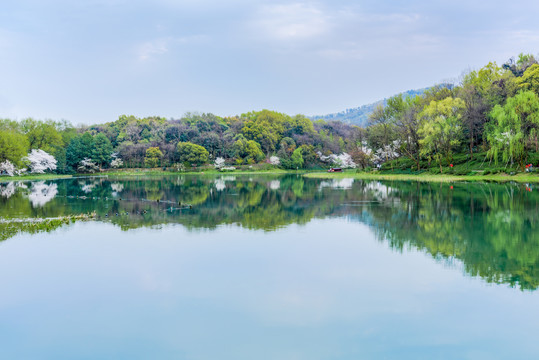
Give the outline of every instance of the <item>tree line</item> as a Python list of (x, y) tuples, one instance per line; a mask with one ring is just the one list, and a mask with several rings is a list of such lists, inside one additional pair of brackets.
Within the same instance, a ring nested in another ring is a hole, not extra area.
[(533, 55), (520, 54), (517, 59), (512, 59), (500, 66), (492, 62), (478, 70), (468, 72), (457, 85), (444, 84), (432, 87), (416, 96), (401, 94), (388, 99), (386, 103), (375, 108), (369, 117), (368, 125), (364, 128), (337, 121), (312, 120), (303, 115), (292, 116), (269, 110), (255, 111), (231, 117), (220, 117), (213, 114), (188, 113), (180, 119), (167, 119), (160, 117), (139, 117), (122, 115), (115, 121), (96, 125), (75, 127), (65, 121), (41, 121), (29, 118), (21, 121), (0, 119), (0, 174), (20, 173), (24, 168), (35, 172), (54, 171), (58, 173), (93, 172), (108, 168), (169, 167), (186, 168), (212, 163), (221, 169), (263, 163), (288, 169), (326, 167), (330, 165), (365, 168), (376, 166), (385, 169), (403, 168), (443, 172), (454, 163), (458, 153), (460, 161), (469, 161), (479, 158), (510, 168), (524, 170), (539, 151), (539, 64)]
[(160, 117), (141, 118), (122, 115), (116, 121), (97, 125), (75, 127), (67, 122), (45, 121), (26, 119), (19, 122), (7, 119), (0, 120), (0, 163), (11, 162), (17, 169), (28, 165), (27, 153), (33, 149), (39, 149), (53, 156), (56, 162), (53, 170), (58, 173), (91, 172), (101, 169), (120, 167), (134, 168), (143, 167), (190, 167), (219, 161), (228, 166), (248, 165), (266, 162), (285, 168), (310, 168), (323, 166), (320, 155), (342, 154), (354, 151), (361, 136), (359, 127), (335, 121), (313, 121), (302, 115), (291, 116), (273, 111), (264, 110), (231, 117), (221, 117), (211, 114), (197, 114), (189, 113), (179, 119), (167, 119)]
[[(385, 166), (403, 164), (412, 165), (417, 169), (438, 167), (440, 172), (453, 164), (456, 154), (467, 156), (459, 158), (469, 161), (480, 155), (483, 160), (496, 164), (500, 163), (506, 167), (524, 170), (539, 149), (538, 129), (539, 125), (539, 65), (534, 55), (520, 54), (517, 59), (513, 58), (501, 66), (492, 61), (481, 69), (468, 72), (457, 86), (444, 84), (430, 88), (422, 96), (408, 97), (401, 95), (390, 98), (385, 106), (378, 106), (369, 117), (369, 125), (364, 132), (365, 137), (355, 159), (365, 166), (377, 156), (379, 162), (390, 162)], [(390, 161), (401, 157), (401, 161)]]

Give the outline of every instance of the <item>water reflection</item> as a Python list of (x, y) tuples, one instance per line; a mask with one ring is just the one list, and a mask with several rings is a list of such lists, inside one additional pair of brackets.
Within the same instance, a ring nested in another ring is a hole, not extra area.
[(15, 182), (11, 182), (3, 185), (0, 185), (0, 196), (4, 198), (9, 198), (14, 195), (16, 191), (16, 187)]
[(346, 190), (351, 189), (354, 182), (354, 179), (350, 178), (345, 178), (343, 179), (336, 179), (321, 181), (319, 185), (319, 190), (321, 190), (325, 188), (340, 189)]
[(42, 207), (46, 204), (54, 199), (58, 192), (58, 187), (56, 183), (51, 183), (47, 184), (43, 181), (37, 182), (32, 183), (31, 191), (28, 197), (33, 208)]
[[(198, 229), (214, 229), (221, 224), (237, 224), (245, 228), (271, 231), (292, 224), (305, 224), (315, 218), (342, 217), (369, 225), (380, 241), (385, 242), (397, 251), (413, 247), (429, 254), (435, 259), (444, 263), (459, 262), (468, 274), (481, 277), (489, 282), (509, 284), (524, 289), (536, 289), (539, 285), (539, 235), (537, 231), (537, 210), (539, 206), (539, 194), (526, 184), (426, 184), (411, 182), (354, 181), (350, 179), (322, 181), (295, 176), (270, 177), (212, 176), (169, 176), (151, 178), (116, 178), (74, 179), (32, 183), (28, 186), (7, 183), (0, 185), (0, 218), (51, 218), (95, 212), (98, 219), (128, 229), (172, 223), (182, 224), (191, 231)], [(15, 234), (13, 228), (9, 233), (5, 224), (0, 224), (3, 239)]]

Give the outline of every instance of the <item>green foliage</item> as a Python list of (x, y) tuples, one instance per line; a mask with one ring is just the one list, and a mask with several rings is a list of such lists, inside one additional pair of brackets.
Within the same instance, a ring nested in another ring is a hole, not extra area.
[(180, 161), (184, 163), (195, 164), (199, 165), (207, 163), (209, 158), (209, 152), (203, 147), (199, 145), (188, 142), (180, 142), (177, 146), (177, 150)]
[(421, 148), (421, 154), (425, 156), (431, 157), (438, 161), (440, 168), (442, 172), (442, 157), (445, 157), (449, 163), (452, 159), (453, 149), (460, 144), (462, 133), (462, 128), (461, 113), (465, 105), (461, 99), (457, 98), (448, 97), (440, 101), (433, 101), (425, 108), (421, 114), (423, 122), (419, 131)]
[(299, 168), (303, 168), (304, 162), (304, 160), (302, 154), (302, 149), (303, 148), (299, 147), (293, 153), (291, 157), (292, 166), (297, 169)]
[(292, 122), (288, 115), (268, 110), (263, 110), (259, 112), (253, 112), (242, 115), (247, 118), (241, 130), (246, 139), (255, 141), (260, 144), (262, 151), (267, 154), (274, 152), (283, 135), (285, 127), (284, 126), (285, 122), (290, 123)]
[(62, 136), (58, 129), (61, 124), (51, 121), (39, 121), (29, 118), (22, 121), (20, 124), (21, 131), (25, 134), (28, 140), (30, 149), (40, 149), (50, 153), (54, 153), (56, 149), (63, 147), (64, 145)]
[(159, 148), (160, 147), (149, 147), (146, 151), (145, 162), (146, 166), (152, 168), (156, 167), (160, 165), (161, 159), (163, 156), (163, 154)]
[(100, 133), (94, 137), (94, 145), (91, 153), (91, 157), (94, 162), (98, 165), (102, 167), (108, 167), (111, 161), (111, 154), (113, 153), (113, 149), (112, 145), (110, 141), (104, 134)]
[(516, 81), (520, 89), (526, 90), (530, 90), (539, 95), (539, 64), (533, 64), (523, 73), (522, 77), (518, 78)]
[(527, 154), (526, 150), (530, 145), (535, 147), (536, 152), (538, 145), (539, 113), (539, 98), (533, 91), (524, 91), (511, 98), (509, 98), (504, 106), (496, 105), (489, 115), (494, 120), (490, 125), (487, 136), (490, 146), (489, 154), (497, 163), (500, 153), (504, 162), (513, 164), (515, 162), (523, 167), (527, 159)]
[(28, 140), (24, 135), (8, 130), (0, 130), (0, 162), (8, 160), (12, 163), (17, 166), (22, 166), (22, 158), (27, 155), (29, 148)]
[(234, 155), (236, 158), (236, 162), (238, 165), (243, 164), (252, 164), (257, 163), (265, 159), (265, 156), (261, 149), (259, 144), (253, 140), (248, 140), (244, 137), (242, 135), (238, 135), (236, 142), (234, 144)]

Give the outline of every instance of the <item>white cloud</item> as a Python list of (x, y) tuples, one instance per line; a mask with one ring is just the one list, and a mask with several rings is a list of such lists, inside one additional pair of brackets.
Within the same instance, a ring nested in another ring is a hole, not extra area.
[(262, 34), (271, 39), (284, 40), (305, 39), (315, 37), (325, 33), (329, 30), (330, 26), (328, 19), (322, 10), (312, 5), (301, 3), (293, 3), (291, 4), (265, 5), (260, 8), (259, 15), (253, 24), (257, 29), (261, 30)]
[(145, 42), (139, 45), (138, 52), (138, 60), (145, 61), (157, 55), (161, 55), (166, 53), (169, 51), (169, 47), (170, 39), (164, 38), (166, 39), (157, 39), (150, 41)]
[(171, 50), (176, 46), (182, 44), (195, 43), (204, 41), (208, 39), (208, 37), (204, 35), (192, 35), (194, 36), (176, 37), (167, 37), (159, 38), (144, 42), (138, 45), (137, 50), (137, 56), (140, 61), (146, 61), (159, 56), (167, 53)]

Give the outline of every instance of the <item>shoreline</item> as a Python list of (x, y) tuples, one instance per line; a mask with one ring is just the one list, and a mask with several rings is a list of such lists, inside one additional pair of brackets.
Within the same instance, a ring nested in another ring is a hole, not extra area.
[(128, 169), (124, 171), (108, 171), (85, 174), (69, 174), (65, 175), (61, 174), (39, 174), (16, 176), (10, 176), (4, 175), (0, 176), (0, 183), (3, 183), (15, 181), (29, 181), (52, 180), (56, 180), (74, 178), (103, 177), (111, 176), (118, 177), (124, 176), (127, 177), (133, 177), (142, 176), (147, 177), (152, 176), (175, 175), (198, 175), (202, 176), (229, 175), (267, 175), (306, 174), (307, 170), (298, 171), (294, 170), (275, 169), (269, 170), (231, 171), (222, 172), (212, 169), (205, 171), (188, 171), (180, 172), (149, 169), (143, 170)]
[(432, 182), (463, 182), (467, 181), (474, 182), (478, 181), (491, 182), (512, 182), (510, 181), (525, 183), (539, 183), (539, 174), (535, 175), (534, 174), (518, 173), (514, 175), (503, 174), (483, 175), (477, 175), (423, 174), (398, 174), (386, 173), (346, 172), (338, 173), (316, 172), (312, 172), (304, 175), (306, 177), (316, 179), (335, 179), (350, 178), (364, 180), (382, 180), (405, 181)]
[(364, 180), (416, 181), (423, 182), (455, 182), (470, 181), (503, 182), (539, 183), (539, 174), (518, 173), (514, 175), (502, 174), (480, 175), (424, 174), (410, 174), (376, 173), (345, 171), (341, 173), (330, 173), (318, 170), (313, 171), (303, 170), (302, 171), (277, 169), (268, 170), (234, 171), (221, 172), (213, 169), (206, 171), (193, 171), (179, 172), (147, 169), (149, 170), (133, 170), (102, 172), (90, 174), (61, 175), (51, 174), (41, 174), (17, 176), (0, 176), (0, 183), (4, 183), (14, 181), (34, 181), (67, 179), (71, 178), (112, 176), (117, 177), (143, 177), (169, 175), (197, 175), (202, 176), (231, 175), (235, 176), (242, 175), (280, 175), (295, 174), (314, 179), (335, 179), (350, 178)]

